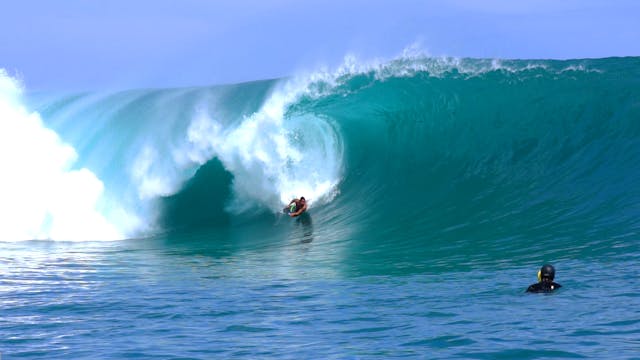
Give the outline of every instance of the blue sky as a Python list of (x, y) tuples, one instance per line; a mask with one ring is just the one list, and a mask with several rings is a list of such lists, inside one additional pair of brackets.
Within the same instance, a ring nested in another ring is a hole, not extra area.
[(22, 78), (28, 89), (66, 90), (219, 84), (294, 75), (297, 71), (338, 65), (347, 54), (354, 54), (361, 58), (391, 58), (417, 42), (423, 50), (434, 56), (509, 58), (574, 58), (640, 55), (640, 1), (632, 0), (481, 0), (399, 0), (395, 1), (333, 0), (254, 0), (108, 0), (21, 0), (3, 3), (0, 15), (0, 67)]

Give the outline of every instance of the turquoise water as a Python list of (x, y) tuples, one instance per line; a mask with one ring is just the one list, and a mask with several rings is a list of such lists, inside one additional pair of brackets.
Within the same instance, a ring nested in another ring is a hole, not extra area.
[[(35, 117), (41, 121), (6, 138), (42, 139), (8, 151), (4, 198), (1, 255), (0, 350), (3, 358), (144, 359), (275, 358), (442, 358), (517, 359), (552, 358), (637, 359), (640, 346), (640, 267), (640, 185), (640, 58), (554, 61), (404, 58), (384, 63), (366, 64), (289, 78), (210, 87), (68, 94), (23, 93), (10, 84), (0, 95), (4, 129), (13, 129)], [(554, 263), (562, 289), (551, 295), (524, 294), (540, 265)], [(311, 205), (306, 215), (292, 220), (279, 212), (290, 198), (306, 196)], [(32, 196), (42, 188), (60, 196)]]

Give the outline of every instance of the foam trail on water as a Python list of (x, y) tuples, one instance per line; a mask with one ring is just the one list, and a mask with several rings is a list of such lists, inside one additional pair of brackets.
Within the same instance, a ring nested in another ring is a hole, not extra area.
[[(5, 71), (0, 68), (0, 163), (3, 167), (3, 173), (0, 181), (0, 241), (6, 241), (38, 239), (81, 240), (103, 240), (124, 238), (126, 230), (115, 225), (100, 211), (104, 201), (104, 184), (87, 168), (74, 169), (73, 165), (78, 156), (73, 148), (60, 139), (57, 133), (45, 127), (39, 114), (28, 110), (21, 102), (22, 89), (19, 83), (7, 75)], [(127, 226), (136, 227), (135, 218), (127, 216), (122, 209), (114, 208), (111, 212), (113, 216), (130, 223)]]

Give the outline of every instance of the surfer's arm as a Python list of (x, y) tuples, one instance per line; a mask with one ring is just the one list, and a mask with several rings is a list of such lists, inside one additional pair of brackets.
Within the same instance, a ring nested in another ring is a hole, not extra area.
[(300, 215), (301, 214), (305, 211), (306, 211), (307, 207), (306, 202), (300, 209), (295, 212), (290, 214), (291, 217), (295, 217)]

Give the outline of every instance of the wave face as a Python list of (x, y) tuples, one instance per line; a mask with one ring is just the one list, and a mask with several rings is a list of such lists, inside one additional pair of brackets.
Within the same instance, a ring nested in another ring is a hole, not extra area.
[[(2, 151), (11, 161), (8, 172), (15, 175), (26, 164), (40, 172), (27, 176), (37, 180), (21, 183), (22, 176), (2, 185), (4, 192), (16, 194), (16, 200), (2, 209), (8, 212), (29, 199), (29, 191), (57, 192), (65, 186), (83, 190), (91, 200), (74, 206), (93, 216), (94, 230), (80, 232), (80, 238), (127, 237), (196, 229), (252, 238), (278, 238), (292, 230), (277, 213), (290, 198), (303, 195), (312, 201), (308, 217), (303, 221), (304, 233), (325, 242), (350, 243), (343, 253), (363, 264), (391, 259), (403, 259), (412, 267), (425, 258), (424, 267), (453, 262), (459, 265), (589, 256), (637, 253), (640, 199), (640, 58), (553, 61), (504, 61), (406, 56), (389, 62), (366, 65), (352, 59), (336, 72), (323, 71), (293, 78), (202, 88), (135, 90), (115, 93), (31, 94), (25, 97), (16, 89), (3, 92), (4, 125), (11, 131), (27, 117), (39, 119), (24, 139), (39, 131), (50, 134), (54, 144), (33, 153), (36, 143), (12, 152), (4, 146)], [(50, 210), (72, 196), (64, 195), (44, 201), (39, 217), (20, 212), (25, 231), (4, 230), (3, 238), (71, 238), (74, 232), (52, 231), (52, 224), (75, 229), (73, 220), (81, 215)], [(82, 178), (77, 185), (51, 185), (51, 176), (39, 173), (51, 165), (56, 175)], [(51, 148), (71, 154), (50, 165)], [(5, 87), (18, 87), (4, 74)], [(394, 268), (402, 268), (401, 261), (390, 261)]]

